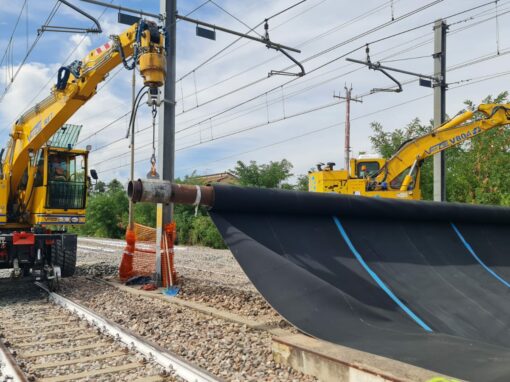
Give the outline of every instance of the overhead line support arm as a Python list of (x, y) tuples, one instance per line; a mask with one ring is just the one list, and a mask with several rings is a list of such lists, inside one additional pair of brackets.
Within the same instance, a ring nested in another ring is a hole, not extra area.
[(390, 67), (382, 65), (379, 62), (374, 64), (375, 63), (354, 59), (350, 58), (346, 58), (346, 61), (362, 64), (367, 66), (372, 69), (380, 69), (394, 71), (399, 73), (406, 74), (418, 77), (423, 78), (429, 79), (433, 81), (437, 81), (438, 79), (436, 77), (408, 71), (406, 70), (395, 68)]
[[(275, 43), (267, 39), (260, 38), (243, 33), (232, 30), (212, 24), (188, 17), (177, 14), (175, 18), (185, 21), (217, 30), (255, 41), (265, 44), (270, 48), (278, 49), (283, 49), (297, 53), (301, 53), (301, 51), (295, 48), (289, 47), (281, 44)], [(85, 1), (90, 1), (88, 0), (82, 0)]]
[(120, 11), (124, 11), (144, 16), (156, 18), (160, 20), (163, 20), (164, 18), (161, 14), (157, 14), (135, 9), (122, 6), (120, 6), (95, 0), (80, 0), (82, 1), (93, 4), (102, 6)]
[[(270, 40), (259, 38), (243, 33), (232, 30), (189, 17), (176, 14), (176, 19), (178, 19), (220, 31), (266, 44), (269, 47), (276, 49), (283, 49), (301, 54), (300, 50), (280, 44), (272, 42)], [(150, 17), (153, 17), (161, 20), (165, 17), (160, 14), (156, 14), (144, 11), (126, 7), (111, 4), (96, 0), (80, 0), (82, 1), (110, 8)]]

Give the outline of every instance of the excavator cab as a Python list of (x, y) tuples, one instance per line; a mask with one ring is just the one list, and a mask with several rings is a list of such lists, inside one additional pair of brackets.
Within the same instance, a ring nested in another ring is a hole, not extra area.
[(80, 149), (70, 149), (51, 147), (42, 148), (39, 158), (36, 177), (34, 181), (34, 196), (30, 218), (30, 223), (43, 226), (51, 225), (83, 224), (85, 220), (85, 208), (88, 185), (87, 168), (88, 151)]
[(86, 166), (87, 154), (80, 151), (57, 151), (49, 150), (47, 157), (47, 185), (46, 208), (51, 209), (62, 209), (66, 210), (73, 209), (84, 209), (87, 186), (86, 171)]

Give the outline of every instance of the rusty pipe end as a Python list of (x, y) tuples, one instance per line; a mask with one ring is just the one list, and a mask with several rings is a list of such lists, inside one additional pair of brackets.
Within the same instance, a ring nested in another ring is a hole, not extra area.
[(166, 180), (148, 179), (137, 179), (139, 180), (129, 182), (127, 190), (128, 196), (134, 203), (139, 202), (146, 202), (167, 204), (172, 202), (172, 183)]
[(174, 184), (167, 180), (145, 179), (137, 179), (139, 180), (129, 182), (127, 190), (128, 196), (134, 203), (139, 202), (161, 203), (164, 204), (172, 203), (194, 205), (212, 206), (214, 202), (214, 189), (209, 186)]
[(128, 197), (132, 202), (137, 203), (135, 202), (140, 202), (143, 192), (143, 184), (142, 182), (139, 178), (137, 181), (133, 180), (128, 182), (127, 191)]

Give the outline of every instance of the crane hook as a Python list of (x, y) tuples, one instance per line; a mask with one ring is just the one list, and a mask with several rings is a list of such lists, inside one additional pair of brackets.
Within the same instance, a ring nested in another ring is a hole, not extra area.
[(152, 155), (150, 159), (151, 166), (150, 170), (147, 174), (147, 178), (150, 179), (159, 179), (160, 177), (156, 169), (156, 157), (155, 153), (156, 149), (155, 144), (155, 124), (157, 113), (157, 109), (156, 105), (152, 105), (152, 126), (153, 130), (152, 147)]

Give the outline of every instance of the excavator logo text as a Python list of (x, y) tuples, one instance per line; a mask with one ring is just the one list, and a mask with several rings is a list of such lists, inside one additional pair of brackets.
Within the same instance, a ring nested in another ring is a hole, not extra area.
[(482, 129), (479, 127), (475, 127), (472, 131), (468, 131), (460, 134), (452, 138), (443, 141), (430, 147), (427, 151), (426, 149), (425, 152), (428, 155), (441, 151), (449, 147), (460, 143), (482, 132)]
[(30, 142), (33, 138), (35, 136), (41, 131), (43, 127), (47, 125), (51, 120), (53, 117), (53, 113), (50, 113), (43, 121), (39, 121), (33, 128), (29, 135), (29, 140)]

